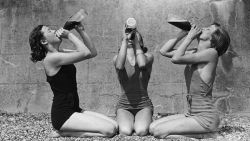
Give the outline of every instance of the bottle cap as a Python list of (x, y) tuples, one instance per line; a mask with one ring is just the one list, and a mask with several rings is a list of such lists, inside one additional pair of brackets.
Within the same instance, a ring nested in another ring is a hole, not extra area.
[(133, 18), (128, 18), (126, 22), (127, 28), (136, 28), (136, 20)]

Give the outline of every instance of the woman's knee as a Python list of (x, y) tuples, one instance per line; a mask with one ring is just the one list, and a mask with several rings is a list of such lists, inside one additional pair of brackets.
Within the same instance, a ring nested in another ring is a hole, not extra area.
[(152, 134), (155, 127), (155, 122), (152, 122), (149, 127), (149, 133)]
[(148, 134), (149, 130), (149, 128), (147, 127), (135, 127), (135, 132), (137, 136), (144, 136)]
[(105, 130), (102, 131), (102, 134), (107, 137), (114, 137), (112, 136), (116, 135), (118, 129), (117, 128), (117, 127), (112, 124), (113, 125), (107, 126), (106, 125)]
[(131, 136), (133, 131), (134, 130), (130, 127), (120, 127), (119, 125), (119, 133), (122, 135)]
[(157, 138), (164, 138), (169, 135), (169, 133), (165, 131), (164, 133), (160, 128), (157, 128), (157, 126), (152, 126), (150, 125), (149, 131), (151, 135)]

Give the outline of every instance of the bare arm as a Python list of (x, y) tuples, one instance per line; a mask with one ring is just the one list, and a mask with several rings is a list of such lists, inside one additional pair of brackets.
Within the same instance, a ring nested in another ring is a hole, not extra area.
[(84, 30), (84, 28), (82, 24), (79, 25), (75, 27), (76, 30), (80, 35), (83, 41), (86, 46), (90, 51), (91, 53), (91, 58), (97, 56), (97, 51), (93, 43), (88, 35)]
[(185, 53), (187, 49), (187, 48), (190, 44), (201, 32), (201, 30), (194, 25), (190, 31), (185, 39), (177, 49), (172, 58), (171, 61), (176, 64), (190, 64), (203, 63), (207, 63), (212, 60), (215, 60), (217, 55), (217, 54), (216, 50), (211, 48), (212, 49), (205, 49), (205, 50), (193, 53), (188, 53), (190, 54)]
[(152, 65), (153, 61), (153, 56), (152, 54), (148, 54), (146, 55), (141, 48), (137, 37), (136, 35), (135, 40), (135, 44), (136, 58), (138, 65), (140, 69), (145, 69), (147, 65), (151, 63)]
[(127, 52), (128, 40), (131, 36), (130, 34), (125, 33), (125, 25), (122, 30), (123, 38), (121, 46), (119, 50), (118, 55), (117, 55), (113, 58), (113, 62), (115, 67), (117, 70), (121, 70), (125, 68), (124, 67), (126, 59)]
[(137, 36), (135, 36), (134, 42), (135, 44), (135, 48), (136, 58), (138, 65), (140, 69), (144, 69), (146, 66), (146, 62), (147, 64), (146, 60), (146, 56), (145, 56), (143, 51), (140, 46)]
[(116, 69), (120, 70), (124, 68), (125, 60), (126, 62), (127, 48), (127, 39), (125, 38), (123, 38), (121, 47), (120, 48), (118, 55), (115, 56), (114, 60), (114, 64)]
[(179, 41), (184, 37), (187, 35), (187, 31), (182, 30), (177, 36), (177, 37), (174, 38), (169, 40), (164, 44), (160, 50), (160, 54), (166, 57), (170, 58), (174, 55), (175, 51), (174, 48)]
[(62, 48), (61, 50), (60, 48), (60, 52), (70, 53), (71, 52), (76, 52), (76, 50), (70, 49), (66, 49)]
[(70, 40), (74, 45), (76, 47), (76, 51), (68, 53), (62, 52), (57, 52), (47, 56), (47, 58), (51, 65), (55, 66), (59, 66), (64, 65), (75, 63), (86, 59), (91, 58), (91, 54), (90, 50), (86, 47), (84, 43), (72, 33), (71, 33), (68, 31), (63, 29), (59, 29), (56, 34), (60, 37), (63, 38)]

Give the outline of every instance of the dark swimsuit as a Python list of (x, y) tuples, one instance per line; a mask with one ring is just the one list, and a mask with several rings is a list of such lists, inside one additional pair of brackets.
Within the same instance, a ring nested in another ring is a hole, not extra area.
[(199, 73), (197, 69), (197, 65), (187, 65), (185, 69), (185, 77), (188, 95), (187, 94), (188, 111), (185, 115), (188, 117), (194, 118), (200, 125), (209, 131), (215, 131), (217, 128), (220, 121), (218, 112), (217, 111), (214, 105), (213, 106), (212, 95), (213, 83), (209, 84), (205, 83), (201, 78)]
[(47, 82), (49, 83), (54, 95), (53, 100), (51, 112), (51, 116), (52, 124), (55, 129), (60, 130), (60, 129), (67, 119), (75, 112), (81, 112), (82, 110), (79, 106), (79, 99), (77, 91), (76, 74), (76, 70), (75, 65), (71, 64), (69, 65), (65, 65), (61, 66), (60, 70), (53, 76), (47, 76)]
[[(150, 77), (150, 73), (145, 70), (140, 70), (137, 64), (134, 66), (130, 65), (126, 58), (124, 69), (120, 70), (117, 70), (118, 78), (120, 83), (121, 91), (121, 95), (118, 102), (116, 109), (124, 109), (128, 110), (135, 114), (137, 112), (142, 109), (146, 107), (150, 107), (153, 111), (153, 105), (148, 95), (147, 88)], [(133, 110), (136, 110), (136, 112), (134, 113)]]

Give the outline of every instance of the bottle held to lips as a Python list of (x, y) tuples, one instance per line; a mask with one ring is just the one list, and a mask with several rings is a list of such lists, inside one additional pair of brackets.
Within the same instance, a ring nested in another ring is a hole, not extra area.
[(189, 31), (190, 29), (191, 31), (191, 23), (188, 21), (183, 19), (171, 18), (169, 20), (168, 18), (168, 23), (177, 27), (183, 30)]
[(136, 30), (136, 26), (137, 24), (135, 19), (133, 18), (128, 18), (125, 25), (126, 29), (125, 27), (125, 33), (131, 34), (130, 40), (133, 40), (135, 37)]
[(68, 21), (64, 24), (63, 28), (67, 30), (71, 30), (75, 28), (76, 25), (80, 24), (80, 23), (88, 14), (84, 9), (80, 9), (79, 11), (70, 17)]

